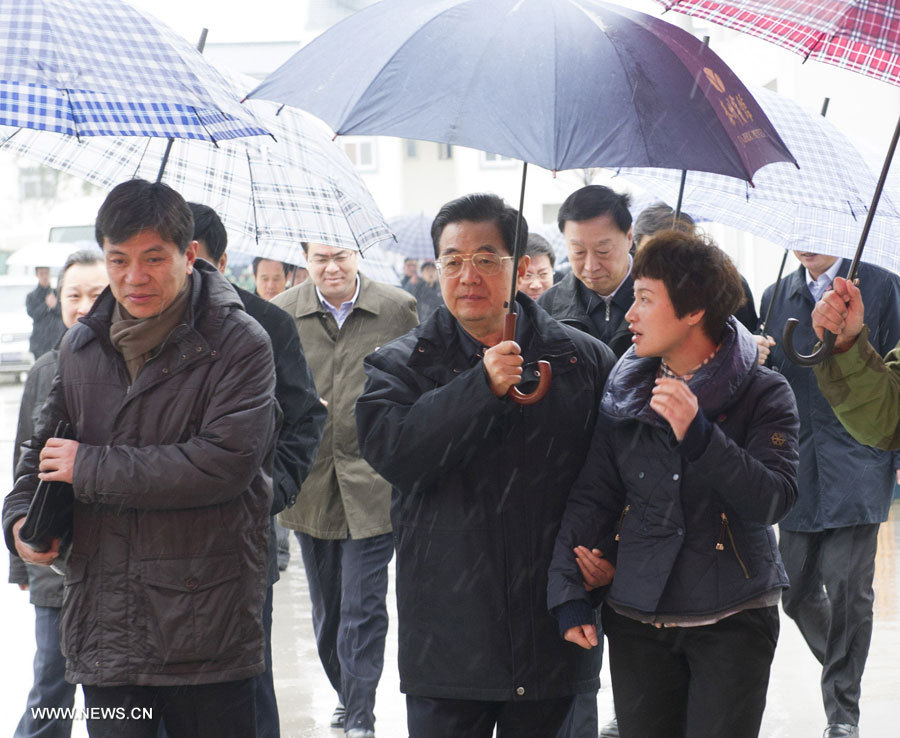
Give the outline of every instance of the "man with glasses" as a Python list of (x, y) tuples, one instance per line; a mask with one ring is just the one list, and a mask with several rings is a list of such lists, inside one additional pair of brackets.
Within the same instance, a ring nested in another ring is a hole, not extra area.
[[(553, 737), (566, 717), (575, 694), (598, 688), (599, 662), (594, 655), (564, 642), (545, 602), (547, 574), (553, 543), (570, 488), (584, 461), (602, 387), (616, 357), (597, 340), (552, 319), (521, 291), (516, 298), (517, 328), (514, 340), (501, 340), (511, 285), (517, 212), (495, 195), (466, 195), (443, 206), (431, 228), (444, 303), (423, 325), (366, 357), (367, 384), (356, 406), (361, 453), (394, 488), (392, 518), (397, 558), (400, 687), (406, 695), (409, 738), (489, 738), (494, 731), (519, 738)], [(516, 384), (524, 392), (534, 390), (539, 359), (550, 361), (553, 373), (548, 394), (536, 404), (518, 405), (506, 393)], [(525, 274), (530, 260), (525, 255), (518, 265), (518, 279)], [(528, 231), (523, 219), (520, 238)]]
[(624, 317), (634, 299), (631, 271), (632, 217), (629, 210), (630, 198), (601, 185), (590, 185), (575, 191), (563, 202), (558, 214), (558, 227), (564, 237), (572, 270), (564, 279), (541, 296), (539, 304), (555, 318), (588, 333), (604, 342), (620, 357), (631, 346), (631, 335)]
[(401, 289), (375, 282), (358, 273), (358, 251), (314, 243), (303, 243), (310, 279), (271, 300), (293, 317), (320, 396), (327, 404), (328, 415), (318, 455), (295, 505), (284, 510), (279, 517), (283, 526), (296, 531), (306, 572), (313, 609), (313, 623), (320, 660), (340, 702), (331, 719), (331, 727), (342, 728), (350, 738), (374, 737), (374, 708), (376, 688), (381, 674), (388, 621), (386, 605), (387, 568), (393, 552), (390, 515), (390, 486), (360, 457), (353, 407), (364, 385), (363, 357), (417, 325), (415, 299)]

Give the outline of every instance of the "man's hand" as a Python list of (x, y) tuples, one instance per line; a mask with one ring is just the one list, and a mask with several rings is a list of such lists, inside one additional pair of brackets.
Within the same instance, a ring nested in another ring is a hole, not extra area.
[(771, 348), (776, 345), (775, 339), (768, 335), (765, 336), (757, 335), (752, 336), (758, 345), (758, 365), (764, 365), (768, 359), (770, 354)]
[(680, 380), (668, 378), (658, 378), (652, 392), (650, 406), (669, 423), (677, 440), (682, 441), (690, 425), (693, 421), (698, 411), (698, 402), (696, 397), (689, 388), (686, 383)]
[(830, 291), (826, 292), (815, 306), (812, 315), (813, 328), (818, 338), (822, 339), (824, 329), (836, 335), (835, 351), (839, 353), (848, 350), (855, 342), (862, 329), (864, 316), (864, 307), (860, 291), (854, 284), (841, 277), (836, 277)]
[(583, 576), (585, 589), (589, 591), (607, 585), (612, 581), (616, 568), (607, 560), (602, 557), (602, 552), (598, 549), (590, 550), (583, 546), (576, 546), (574, 550), (576, 561)]
[(38, 476), (40, 480), (50, 482), (57, 481), (69, 483), (73, 483), (73, 472), (75, 459), (79, 445), (77, 441), (67, 439), (52, 437), (46, 443), (40, 454), (39, 472)]
[(21, 559), (27, 563), (50, 566), (58, 558), (60, 540), (57, 538), (53, 539), (50, 549), (46, 552), (42, 553), (37, 551), (27, 544), (21, 541), (19, 535), (19, 531), (25, 521), (25, 517), (22, 517), (13, 524), (13, 532), (16, 550)]
[(58, 302), (58, 299), (55, 293), (51, 290), (45, 297), (45, 303), (47, 307), (51, 310), (55, 308)]
[(523, 359), (520, 346), (514, 341), (508, 340), (501, 342), (485, 351), (483, 360), (492, 392), (498, 397), (503, 397), (511, 387), (521, 382)]
[(25, 582), (27, 583), (19, 583), (18, 586), (21, 592), (22, 591), (29, 591), (29, 583)]
[(598, 641), (596, 631), (596, 626), (587, 624), (586, 625), (576, 626), (568, 629), (563, 636), (565, 640), (576, 644), (587, 650), (598, 645)]

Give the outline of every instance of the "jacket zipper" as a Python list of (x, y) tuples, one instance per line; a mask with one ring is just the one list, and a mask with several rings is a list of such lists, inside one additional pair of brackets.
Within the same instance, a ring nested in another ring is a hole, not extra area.
[(715, 547), (717, 551), (724, 551), (724, 545), (723, 540), (726, 533), (735, 556), (742, 570), (745, 579), (751, 579), (750, 574), (737, 548), (726, 514), (723, 512), (721, 515), (721, 527), (718, 541)]
[(626, 516), (630, 510), (630, 504), (626, 505), (621, 514), (616, 527), (615, 541), (618, 542), (620, 539), (620, 532)]

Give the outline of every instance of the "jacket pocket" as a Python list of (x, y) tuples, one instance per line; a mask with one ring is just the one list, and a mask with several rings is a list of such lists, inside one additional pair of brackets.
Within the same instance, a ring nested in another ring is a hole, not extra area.
[(158, 557), (142, 560), (140, 566), (146, 605), (145, 611), (148, 657), (152, 663), (169, 664), (212, 660), (226, 656), (242, 643), (244, 632), (241, 603), (247, 593), (241, 591), (240, 563), (236, 551), (195, 557)]
[(88, 558), (85, 554), (73, 554), (67, 560), (64, 587), (64, 594), (60, 625), (60, 643), (61, 651), (67, 658), (75, 660), (83, 650), (87, 623), (96, 622), (95, 599), (85, 595)]
[(724, 551), (725, 548), (724, 541), (727, 538), (738, 564), (739, 564), (742, 574), (745, 579), (751, 579), (751, 573), (737, 546), (727, 515), (723, 511), (720, 515), (721, 519), (721, 525), (718, 540), (715, 547), (717, 551)]

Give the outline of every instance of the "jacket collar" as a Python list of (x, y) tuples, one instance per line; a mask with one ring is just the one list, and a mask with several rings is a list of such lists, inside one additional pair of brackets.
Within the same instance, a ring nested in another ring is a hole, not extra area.
[[(297, 318), (320, 313), (325, 309), (318, 297), (315, 287), (311, 279), (307, 279), (304, 283), (295, 288), (296, 292), (293, 315)], [(371, 286), (374, 283), (359, 271), (359, 295), (353, 309), (361, 309), (378, 316), (381, 310), (380, 301)]]
[[(813, 298), (806, 281), (806, 268), (801, 264), (796, 271), (786, 278), (787, 282), (785, 292), (789, 294), (793, 297), (799, 297), (808, 301), (810, 305), (813, 305)], [(837, 273), (837, 276), (846, 277), (849, 271), (850, 261), (846, 259), (841, 259)]]
[[(697, 371), (691, 383), (691, 389), (697, 397), (699, 406), (706, 417), (714, 418), (732, 403), (735, 396), (757, 367), (757, 345), (750, 332), (731, 315), (728, 320), (721, 346), (715, 357)], [(660, 357), (638, 357), (631, 346), (614, 367), (608, 379), (601, 402), (601, 410), (611, 417), (622, 420), (634, 418), (653, 425), (664, 427), (669, 426), (649, 405), (652, 390), (660, 363)]]

